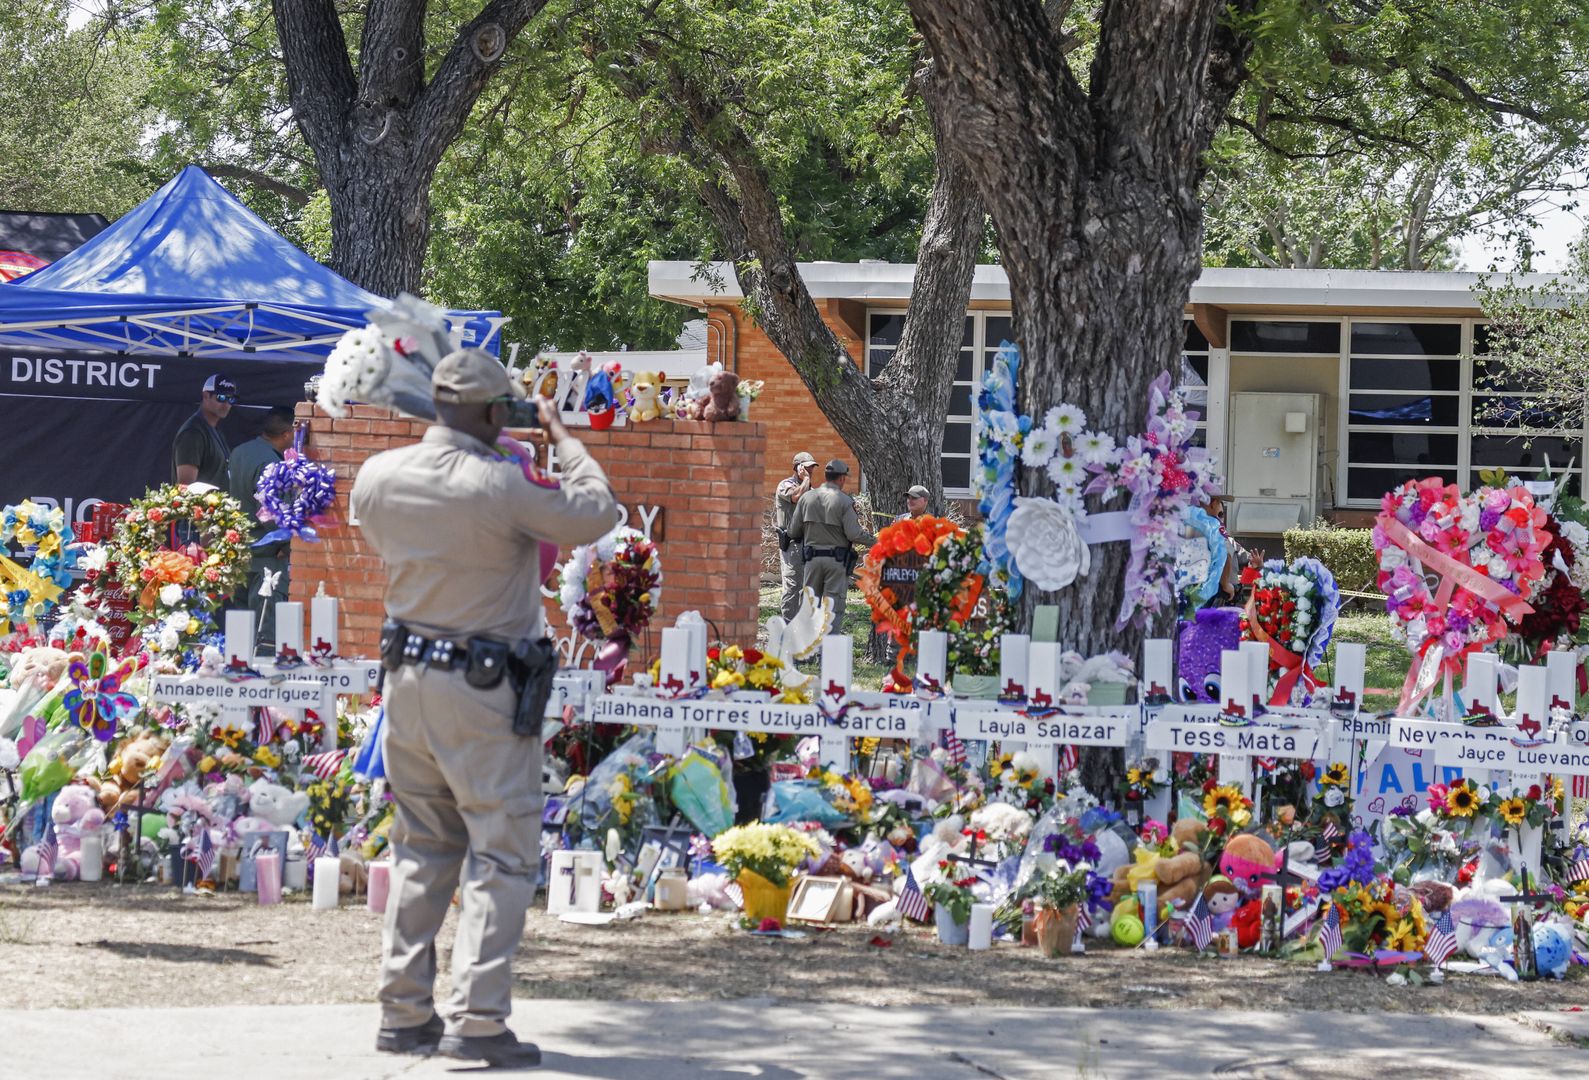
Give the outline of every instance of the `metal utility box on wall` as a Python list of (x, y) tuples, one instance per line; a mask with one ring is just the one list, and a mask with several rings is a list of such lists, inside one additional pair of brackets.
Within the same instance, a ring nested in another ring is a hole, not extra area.
[(1243, 535), (1273, 535), (1312, 521), (1317, 514), (1319, 464), (1323, 434), (1324, 412), (1321, 394), (1242, 392), (1230, 397), (1228, 456), (1229, 529), (1232, 533)]

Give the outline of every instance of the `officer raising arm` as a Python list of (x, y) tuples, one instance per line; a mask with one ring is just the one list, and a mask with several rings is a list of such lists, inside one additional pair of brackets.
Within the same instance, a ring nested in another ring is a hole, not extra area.
[[(540, 488), (493, 448), (514, 404), (525, 395), (496, 358), (476, 348), (452, 352), (437, 365), (432, 382), (439, 421), (419, 443), (372, 456), (357, 476), (350, 501), (363, 531), (389, 570), (382, 654), (386, 669), (385, 763), (395, 806), (391, 895), (385, 918), (379, 997), (383, 1015), (376, 1048), (395, 1053), (441, 1053), (454, 1058), (521, 1067), (539, 1064), (540, 1051), (508, 1031), (513, 960), (536, 885), (540, 856), (542, 745), (539, 737), (514, 734), (518, 689), (547, 673), (552, 654), (543, 639), (538, 541), (580, 545), (598, 539), (616, 524), (617, 508), (603, 471), (566, 429), (549, 401), (537, 401), (540, 422), (561, 463), (561, 488)], [(452, 954), (453, 992), (438, 1014), (433, 1002), (437, 935), (457, 889), (460, 920)]]
[(812, 589), (820, 600), (824, 595), (832, 600), (833, 623), (832, 634), (842, 633), (849, 579), (856, 562), (855, 543), (875, 544), (875, 537), (860, 526), (853, 498), (843, 490), (850, 469), (844, 461), (835, 458), (825, 466), (825, 484), (805, 494), (796, 506), (793, 522), (789, 530), (792, 540), (800, 545), (804, 568), (804, 585)]

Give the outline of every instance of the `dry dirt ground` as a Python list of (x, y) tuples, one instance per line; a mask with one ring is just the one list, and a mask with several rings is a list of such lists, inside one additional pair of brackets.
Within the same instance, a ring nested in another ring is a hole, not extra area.
[[(803, 940), (765, 939), (739, 931), (730, 915), (652, 914), (635, 923), (596, 928), (573, 926), (533, 910), (515, 965), (517, 997), (678, 1001), (760, 997), (873, 1005), (993, 1005), (1507, 1013), (1589, 1005), (1589, 976), (1579, 970), (1566, 982), (1506, 983), (1495, 977), (1451, 976), (1442, 986), (1397, 987), (1362, 971), (1315, 972), (1304, 965), (1258, 958), (1200, 959), (1178, 949), (1149, 954), (1094, 945), (1086, 955), (1047, 961), (1035, 950), (1006, 945), (981, 954), (938, 945), (929, 929), (912, 929), (881, 949), (862, 926), (812, 932)], [(139, 1003), (171, 1005), (354, 1003), (372, 999), (380, 937), (380, 917), (351, 904), (333, 912), (314, 912), (302, 898), (262, 909), (249, 894), (185, 898), (169, 888), (75, 884), (0, 887), (0, 967), (7, 988), (0, 1001), (12, 1008), (81, 1007)], [(452, 931), (451, 918), (441, 940), (444, 970)]]

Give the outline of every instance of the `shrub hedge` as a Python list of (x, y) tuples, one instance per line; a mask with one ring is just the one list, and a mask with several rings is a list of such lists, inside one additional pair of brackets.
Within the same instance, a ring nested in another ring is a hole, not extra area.
[(1371, 530), (1338, 528), (1324, 523), (1315, 523), (1312, 527), (1290, 529), (1283, 534), (1284, 549), (1287, 560), (1307, 556), (1316, 558), (1332, 571), (1340, 588), (1352, 591), (1376, 591), (1377, 561), (1373, 547)]

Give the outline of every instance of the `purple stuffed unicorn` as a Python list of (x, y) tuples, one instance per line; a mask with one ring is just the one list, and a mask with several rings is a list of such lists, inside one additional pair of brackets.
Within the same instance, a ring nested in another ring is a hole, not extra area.
[(1219, 703), (1221, 699), (1220, 677), (1221, 659), (1223, 651), (1236, 649), (1240, 646), (1242, 610), (1238, 608), (1213, 608), (1197, 611), (1193, 619), (1180, 622), (1178, 630), (1178, 678), (1179, 700), (1186, 703)]

